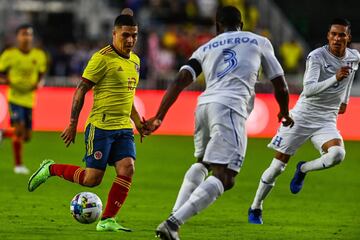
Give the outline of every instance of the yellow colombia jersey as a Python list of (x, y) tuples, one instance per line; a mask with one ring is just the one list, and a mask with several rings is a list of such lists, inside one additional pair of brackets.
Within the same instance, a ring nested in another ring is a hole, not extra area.
[(5, 73), (10, 82), (10, 87), (8, 91), (8, 98), (9, 102), (25, 107), (32, 108), (35, 102), (35, 92), (34, 88), (37, 84), (39, 79), (39, 74), (45, 73), (47, 64), (46, 56), (45, 52), (37, 48), (33, 48), (30, 52), (26, 53), (21, 52), (18, 48), (11, 48), (4, 51), (0, 58), (0, 72)]
[(84, 71), (82, 77), (96, 84), (94, 87), (94, 99), (93, 106), (86, 124), (90, 123), (101, 129), (110, 130), (132, 128), (130, 117), (135, 94), (135, 90), (139, 80), (140, 61), (137, 55), (131, 52), (129, 59), (123, 57), (118, 54), (113, 46), (110, 45), (97, 52), (93, 55)]

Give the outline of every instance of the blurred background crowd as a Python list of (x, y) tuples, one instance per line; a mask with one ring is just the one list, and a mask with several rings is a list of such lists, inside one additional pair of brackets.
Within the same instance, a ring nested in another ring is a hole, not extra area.
[[(13, 45), (15, 41), (15, 28), (22, 23), (30, 23), (34, 26), (37, 46), (43, 48), (48, 53), (49, 63), (49, 69), (46, 78), (46, 86), (75, 86), (78, 81), (87, 62), (93, 53), (111, 42), (111, 32), (114, 19), (125, 6), (133, 9), (139, 24), (139, 37), (135, 52), (141, 57), (141, 79), (139, 88), (150, 89), (165, 89), (181, 65), (185, 63), (195, 49), (213, 37), (215, 33), (214, 20), (215, 13), (218, 7), (224, 5), (235, 5), (242, 11), (244, 23), (244, 30), (254, 32), (267, 37), (272, 41), (276, 54), (283, 66), (292, 93), (299, 93), (302, 88), (302, 76), (304, 69), (306, 55), (313, 49), (326, 43), (327, 24), (335, 17), (346, 17), (353, 23), (353, 48), (360, 46), (355, 42), (360, 42), (358, 30), (360, 25), (360, 15), (356, 12), (360, 4), (353, 0), (348, 0), (346, 6), (340, 1), (312, 1), (308, 0), (298, 1), (274, 0), (101, 0), (0, 0), (0, 49), (2, 50)], [(258, 92), (269, 92), (272, 88), (267, 80), (260, 79), (256, 87)], [(204, 82), (200, 75), (198, 83), (191, 86), (189, 90), (201, 90), (204, 86)], [(360, 95), (360, 84), (356, 77), (353, 95)], [(333, 15), (328, 12), (322, 16), (323, 11), (331, 11)]]

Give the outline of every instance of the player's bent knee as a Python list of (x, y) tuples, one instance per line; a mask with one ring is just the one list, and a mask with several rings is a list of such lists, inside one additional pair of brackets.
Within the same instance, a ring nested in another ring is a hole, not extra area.
[(235, 185), (235, 178), (231, 178), (227, 180), (224, 184), (224, 190), (226, 191), (232, 189)]
[(123, 175), (129, 176), (133, 176), (135, 172), (135, 168), (134, 164), (128, 164), (123, 166), (123, 170), (124, 170), (126, 174)]
[(86, 176), (83, 182), (83, 185), (89, 187), (95, 187), (99, 185), (101, 183), (102, 179), (101, 177), (94, 177), (88, 178)]
[(224, 189), (224, 191), (225, 191), (229, 190), (233, 188), (235, 184), (235, 177), (233, 176), (231, 176), (227, 174), (222, 178), (220, 179), (223, 185)]
[(336, 165), (341, 163), (345, 158), (346, 152), (344, 148), (340, 146), (333, 146), (328, 149), (328, 153), (331, 154), (332, 158), (332, 165)]
[(135, 168), (134, 161), (132, 158), (126, 158), (120, 161), (116, 162), (115, 167), (116, 165), (116, 169), (117, 175), (128, 176), (126, 177), (131, 177), (133, 176), (135, 172)]
[(94, 187), (98, 186), (101, 182), (101, 180), (99, 181), (87, 180), (89, 181), (84, 181), (83, 185), (91, 188)]

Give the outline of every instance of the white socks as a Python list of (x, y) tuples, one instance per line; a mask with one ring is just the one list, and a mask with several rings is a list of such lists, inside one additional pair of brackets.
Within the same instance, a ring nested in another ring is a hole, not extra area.
[(262, 205), (263, 201), (269, 193), (272, 188), (275, 184), (275, 180), (277, 176), (278, 176), (285, 170), (286, 164), (279, 160), (274, 158), (271, 163), (269, 167), (265, 170), (261, 177), (259, 185), (253, 202), (251, 206), (251, 209), (262, 209)]
[(190, 196), (188, 200), (175, 212), (171, 215), (178, 221), (179, 224), (183, 224), (186, 220), (195, 215), (199, 212), (206, 208), (214, 202), (217, 198), (223, 194), (224, 188), (222, 182), (217, 178), (213, 176), (210, 176), (196, 188)]
[(324, 154), (319, 158), (305, 163), (301, 166), (301, 171), (305, 173), (311, 171), (324, 169), (332, 167), (340, 163), (344, 160), (345, 156), (345, 150), (343, 147), (339, 146), (333, 146), (329, 148), (328, 147), (328, 152)]
[(203, 164), (199, 163), (194, 163), (188, 170), (185, 175), (184, 179), (178, 194), (177, 199), (173, 208), (173, 213), (177, 211), (189, 198), (192, 193), (204, 180), (207, 176), (208, 175), (208, 171), (206, 167)]

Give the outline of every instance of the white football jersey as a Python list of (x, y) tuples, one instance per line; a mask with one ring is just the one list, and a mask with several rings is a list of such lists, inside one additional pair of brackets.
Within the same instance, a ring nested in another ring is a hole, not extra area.
[[(295, 106), (291, 112), (295, 114), (299, 115), (303, 118), (307, 119), (315, 124), (318, 123), (333, 121), (335, 123), (341, 103), (348, 103), (350, 96), (350, 92), (355, 73), (358, 68), (360, 57), (360, 53), (356, 50), (347, 48), (346, 51), (345, 56), (341, 58), (334, 56), (329, 50), (327, 45), (316, 49), (309, 54), (306, 63), (306, 68), (303, 81), (304, 88)], [(336, 79), (336, 73), (342, 66), (347, 66), (351, 67), (350, 73), (348, 77), (339, 82)]]
[[(217, 36), (197, 49), (189, 59), (195, 59), (200, 63), (205, 77), (206, 85), (206, 90), (198, 97), (198, 105), (213, 102), (224, 104), (239, 113), (242, 117), (247, 118), (253, 108), (254, 92), (254, 87), (258, 77), (260, 67), (262, 67), (263, 71), (269, 80), (284, 74), (283, 69), (276, 58), (270, 41), (266, 38), (250, 32), (238, 31), (232, 31), (223, 33)], [(183, 68), (189, 68), (186, 64)]]

